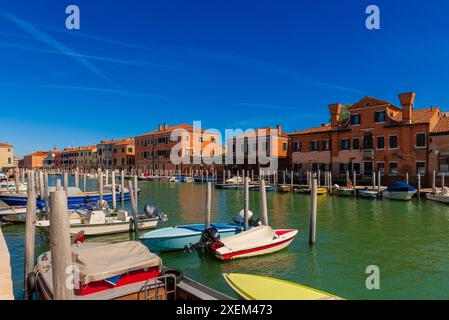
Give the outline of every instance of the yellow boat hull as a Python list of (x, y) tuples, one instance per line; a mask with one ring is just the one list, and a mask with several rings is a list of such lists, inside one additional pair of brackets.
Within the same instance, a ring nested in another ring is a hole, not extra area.
[(302, 285), (282, 280), (261, 276), (245, 274), (227, 273), (222, 275), (223, 276), (232, 289), (241, 297), (246, 300), (343, 300), (340, 297)]

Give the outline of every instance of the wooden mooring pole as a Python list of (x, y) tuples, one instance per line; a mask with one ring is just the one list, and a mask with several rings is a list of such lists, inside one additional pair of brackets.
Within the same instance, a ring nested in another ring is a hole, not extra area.
[(206, 196), (206, 208), (205, 227), (208, 228), (209, 228), (211, 224), (211, 184), (212, 186), (211, 182), (209, 182), (207, 183)]
[(269, 224), (268, 219), (268, 212), (266, 194), (266, 189), (265, 180), (261, 180), (260, 183), (260, 206), (262, 214), (262, 224), (266, 226), (270, 225)]
[(317, 181), (318, 180), (314, 179), (312, 180), (311, 201), (310, 211), (309, 228), (309, 244), (313, 246), (316, 242), (316, 231), (317, 209)]
[(28, 190), (27, 207), (26, 211), (25, 230), (25, 247), (24, 270), (24, 293), (23, 298), (26, 300), (31, 299), (31, 292), (29, 292), (28, 283), (28, 277), (31, 272), (33, 272), (34, 267), (35, 253), (35, 232), (36, 210), (36, 192), (33, 190)]
[(73, 296), (73, 290), (68, 287), (67, 283), (68, 275), (67, 273), (68, 269), (72, 264), (72, 255), (70, 233), (70, 228), (67, 211), (68, 213), (67, 197), (66, 192), (60, 189), (60, 183), (57, 187), (56, 191), (51, 192), (50, 201), (51, 210), (50, 221), (50, 244), (52, 263), (53, 296), (55, 300), (70, 300)]
[(245, 177), (244, 184), (245, 184), (244, 191), (244, 229), (245, 231), (249, 229), (249, 221), (248, 223), (249, 215), (249, 182), (247, 177)]

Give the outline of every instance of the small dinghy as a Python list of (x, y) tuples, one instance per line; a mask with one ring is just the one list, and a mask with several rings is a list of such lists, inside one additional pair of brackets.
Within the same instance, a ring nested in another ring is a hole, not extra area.
[(246, 300), (343, 300), (340, 297), (302, 285), (282, 280), (262, 276), (243, 274), (225, 273), (223, 275), (226, 281), (235, 292), (242, 298)]
[[(278, 189), (275, 186), (271, 185), (266, 185), (265, 188), (266, 191), (275, 191)], [(250, 184), (249, 189), (255, 191), (260, 191), (260, 187), (257, 183), (257, 185), (251, 185)], [(242, 188), (244, 188), (244, 185), (242, 185)]]
[(359, 190), (359, 196), (364, 198), (371, 199), (376, 199), (378, 196), (378, 192), (374, 190), (364, 189), (363, 190)]
[(346, 187), (342, 187), (337, 184), (335, 184), (333, 188), (334, 190), (334, 194), (338, 195), (339, 196), (352, 196), (354, 195), (354, 191), (353, 187), (349, 187), (349, 186)]
[(298, 231), (294, 229), (285, 229), (275, 230), (268, 226), (262, 225), (229, 237), (221, 239), (220, 235), (216, 229), (212, 227), (205, 230), (200, 243), (194, 246), (195, 249), (203, 247), (213, 254), (217, 258), (223, 261), (256, 256), (267, 254), (279, 251), (287, 247), (292, 242)]
[[(83, 231), (86, 236), (95, 236), (129, 232), (133, 227), (133, 223), (132, 218), (126, 210), (119, 210), (115, 217), (106, 216), (103, 210), (92, 209), (88, 211), (85, 217), (78, 219), (75, 218), (70, 220), (70, 234), (76, 234)], [(144, 214), (137, 216), (137, 222), (139, 230), (144, 230), (154, 228), (156, 227), (159, 220), (165, 221), (167, 216), (151, 206), (147, 205), (144, 208)], [(49, 220), (47, 220), (37, 222), (36, 226), (48, 229), (50, 225)]]
[(417, 193), (416, 189), (410, 185), (404, 182), (396, 182), (389, 186), (387, 190), (382, 192), (382, 196), (387, 199), (395, 200), (408, 201)]
[(287, 193), (291, 191), (291, 186), (289, 185), (281, 185), (278, 187), (278, 191), (282, 193)]
[[(141, 236), (140, 240), (153, 251), (161, 252), (170, 251), (183, 250), (187, 247), (200, 242), (203, 233), (206, 228), (204, 224), (189, 224), (191, 225), (186, 225), (164, 228), (148, 232)], [(215, 223), (211, 224), (223, 238), (240, 233), (240, 232), (244, 231), (244, 212), (242, 210), (237, 217), (234, 218), (234, 223)], [(259, 219), (252, 219), (253, 212), (249, 211), (249, 225), (259, 225)]]
[(436, 191), (435, 193), (428, 193), (426, 194), (426, 198), (429, 200), (435, 201), (447, 204), (449, 204), (449, 188), (445, 187), (441, 189)]
[[(295, 188), (294, 191), (295, 193), (306, 194), (311, 194), (311, 189), (307, 188)], [(328, 189), (323, 187), (318, 187), (317, 190), (317, 195), (326, 195), (328, 193)]]

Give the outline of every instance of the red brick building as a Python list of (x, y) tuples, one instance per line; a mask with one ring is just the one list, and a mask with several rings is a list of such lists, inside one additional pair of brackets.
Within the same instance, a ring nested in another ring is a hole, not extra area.
[(408, 173), (411, 180), (415, 178), (418, 172), (429, 180), (432, 167), (429, 142), (437, 143), (434, 137), (435, 132), (442, 124), (445, 118), (439, 107), (432, 107), (420, 109), (414, 109), (415, 93), (399, 94), (400, 108), (387, 101), (370, 97), (366, 97), (355, 103), (347, 109), (349, 116), (342, 120), (342, 104), (329, 104), (331, 123), (291, 134), (291, 163), (294, 170), (331, 170), (334, 177), (345, 177), (347, 169), (351, 172), (355, 170), (361, 179), (371, 180), (373, 171), (380, 171), (384, 176), (384, 182), (402, 179)]

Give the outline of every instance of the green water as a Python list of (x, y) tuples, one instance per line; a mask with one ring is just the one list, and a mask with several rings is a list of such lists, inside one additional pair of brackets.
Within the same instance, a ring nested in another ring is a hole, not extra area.
[[(166, 266), (181, 268), (190, 277), (225, 293), (234, 296), (222, 277), (223, 272), (235, 272), (256, 274), (279, 278), (303, 284), (332, 293), (348, 299), (449, 299), (449, 206), (429, 201), (397, 202), (321, 196), (318, 201), (317, 230), (317, 244), (311, 248), (308, 243), (308, 223), (310, 196), (269, 192), (267, 195), (270, 225), (276, 228), (299, 228), (299, 234), (293, 243), (285, 250), (269, 255), (221, 263), (213, 257), (196, 252), (192, 253), (175, 252), (160, 254)], [(149, 182), (141, 182), (140, 208), (146, 203), (151, 203), (169, 215), (169, 221), (159, 224), (160, 227), (191, 223), (203, 223), (206, 186), (195, 184), (176, 184)], [(16, 298), (21, 298), (23, 270), (23, 226), (3, 226), (3, 231), (10, 249)], [(227, 222), (243, 207), (243, 192), (238, 190), (215, 190), (212, 195), (212, 221)], [(380, 267), (380, 290), (366, 290), (365, 281), (369, 275), (364, 272), (369, 264)], [(131, 236), (127, 234), (113, 236), (93, 238), (87, 240), (100, 242), (128, 240)], [(45, 234), (37, 232), (37, 253), (48, 250), (48, 241)], [(250, 209), (259, 216), (259, 192), (250, 192)]]

